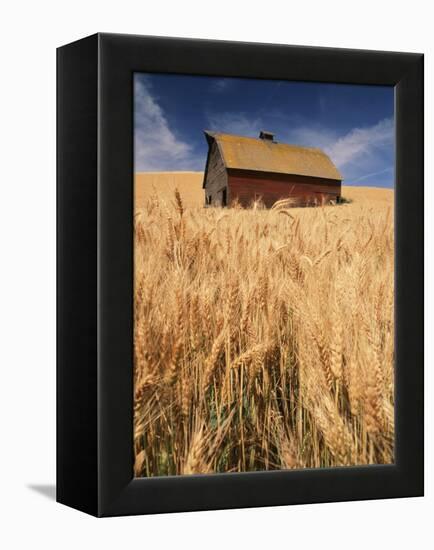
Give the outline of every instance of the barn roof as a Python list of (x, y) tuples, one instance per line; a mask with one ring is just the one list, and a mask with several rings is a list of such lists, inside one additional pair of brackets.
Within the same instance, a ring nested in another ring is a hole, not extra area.
[(208, 142), (216, 141), (225, 164), (226, 168), (290, 174), (336, 180), (343, 180), (342, 176), (331, 160), (321, 149), (302, 147), (273, 141), (269, 139), (259, 139), (217, 132), (205, 131)]

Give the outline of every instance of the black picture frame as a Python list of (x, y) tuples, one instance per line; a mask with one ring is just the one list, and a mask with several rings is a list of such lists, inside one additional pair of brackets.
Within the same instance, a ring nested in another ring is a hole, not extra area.
[[(57, 501), (97, 516), (108, 516), (416, 496), (423, 495), (423, 140), (423, 54), (353, 50), (107, 34), (97, 34), (57, 49)], [(396, 452), (393, 465), (133, 479), (132, 401), (133, 397), (133, 77), (135, 71), (378, 85), (395, 86), (396, 154), (396, 243), (395, 308)]]

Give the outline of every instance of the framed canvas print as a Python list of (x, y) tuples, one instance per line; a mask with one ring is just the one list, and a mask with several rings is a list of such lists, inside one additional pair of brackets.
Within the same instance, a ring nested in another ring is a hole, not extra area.
[(97, 516), (106, 516), (414, 496), (423, 495), (423, 55), (415, 54), (101, 34), (58, 48), (57, 105), (58, 286), (57, 423), (57, 500)]

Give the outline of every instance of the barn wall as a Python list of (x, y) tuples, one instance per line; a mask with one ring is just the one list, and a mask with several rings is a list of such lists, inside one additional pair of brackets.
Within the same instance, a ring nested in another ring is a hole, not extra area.
[(290, 197), (296, 199), (296, 205), (303, 206), (318, 203), (327, 203), (341, 196), (341, 182), (334, 180), (330, 180), (311, 177), (242, 171), (230, 170), (228, 178), (228, 184), (231, 201), (238, 200), (243, 207), (248, 207), (253, 200), (260, 198), (267, 207), (271, 207), (277, 200)]
[(215, 141), (212, 145), (209, 153), (208, 166), (205, 182), (205, 196), (211, 196), (211, 205), (220, 205), (222, 200), (223, 190), (227, 188), (227, 172), (217, 145)]

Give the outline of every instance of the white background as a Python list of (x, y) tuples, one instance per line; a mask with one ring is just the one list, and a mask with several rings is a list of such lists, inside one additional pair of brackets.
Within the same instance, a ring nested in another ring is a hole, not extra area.
[[(433, 208), (433, 58), (432, 19), (427, 1), (323, 1), (205, 1), (90, 1), (51, 2), (39, 0), (31, 2), (9, 2), (2, 5), (0, 23), (1, 58), (0, 115), (1, 154), (0, 169), (0, 262), (1, 381), (0, 386), (0, 545), (4, 548), (90, 548), (97, 543), (106, 548), (315, 548), (433, 548), (433, 421), (433, 378), (432, 374), (433, 286), (427, 284), (426, 400), (427, 467), (426, 498), (166, 515), (98, 520), (54, 503), (55, 455), (55, 47), (98, 31), (175, 36), (419, 52), (426, 53), (426, 213)], [(427, 280), (433, 280), (433, 215), (426, 217)]]

